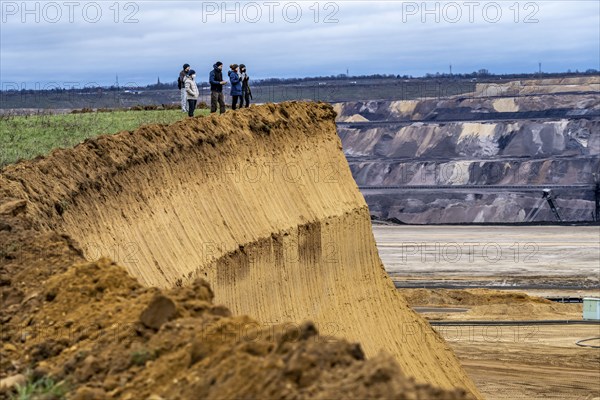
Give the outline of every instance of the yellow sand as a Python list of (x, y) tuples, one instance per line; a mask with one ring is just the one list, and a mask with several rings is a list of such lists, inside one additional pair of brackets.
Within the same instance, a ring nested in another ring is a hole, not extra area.
[(30, 217), (41, 229), (58, 230), (73, 237), (91, 259), (104, 254), (115, 259), (146, 285), (165, 287), (184, 285), (198, 275), (207, 278), (216, 293), (215, 302), (227, 305), (234, 314), (245, 313), (267, 324), (277, 322), (314, 320), (321, 332), (360, 342), (369, 357), (383, 350), (393, 355), (408, 376), (444, 388), (461, 387), (480, 396), (450, 348), (424, 319), (411, 310), (384, 270), (374, 242), (368, 208), (351, 175), (337, 135), (332, 107), (324, 104), (286, 103), (279, 106), (267, 105), (210, 117), (186, 120), (170, 126), (151, 126), (91, 141), (72, 150), (60, 150), (26, 168), (18, 165), (5, 170), (7, 176), (26, 176), (26, 179), (7, 181), (13, 192), (28, 200)]

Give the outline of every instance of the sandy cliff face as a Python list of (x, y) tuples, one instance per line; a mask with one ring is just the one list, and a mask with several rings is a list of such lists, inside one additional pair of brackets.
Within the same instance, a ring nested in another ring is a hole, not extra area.
[(22, 201), (19, 217), (35, 232), (46, 235), (55, 232), (69, 236), (88, 259), (110, 256), (146, 287), (174, 288), (170, 296), (176, 296), (177, 290), (203, 277), (211, 284), (217, 304), (224, 304), (235, 314), (248, 314), (263, 324), (298, 323), (310, 318), (322, 333), (360, 342), (369, 358), (383, 351), (391, 354), (408, 377), (446, 389), (459, 388), (478, 393), (451, 350), (421, 317), (411, 311), (383, 270), (372, 235), (368, 208), (354, 181), (343, 154), (330, 105), (289, 103), (253, 108), (221, 116), (193, 119), (167, 126), (147, 126), (135, 131), (89, 140), (73, 149), (55, 151), (48, 157), (7, 167), (0, 176), (3, 202)]

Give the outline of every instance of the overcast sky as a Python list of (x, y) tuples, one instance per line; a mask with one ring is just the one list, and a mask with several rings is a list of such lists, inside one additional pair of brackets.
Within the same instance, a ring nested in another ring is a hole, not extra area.
[(421, 76), (427, 73), (448, 72), (450, 63), (455, 73), (470, 72), (484, 68), (494, 73), (538, 71), (538, 61), (546, 72), (573, 70), (600, 69), (600, 1), (441, 1), (437, 2), (383, 1), (296, 1), (216, 2), (184, 1), (52, 1), (27, 2), (2, 0), (0, 34), (0, 80), (4, 90), (17, 84), (29, 88), (53, 82), (61, 87), (114, 84), (117, 74), (121, 85), (155, 83), (158, 77), (163, 81), (174, 81), (183, 63), (190, 63), (198, 73), (200, 82), (206, 80), (213, 63), (218, 59), (227, 64), (244, 62), (253, 78), (335, 75), (349, 71), (351, 75), (382, 73)]

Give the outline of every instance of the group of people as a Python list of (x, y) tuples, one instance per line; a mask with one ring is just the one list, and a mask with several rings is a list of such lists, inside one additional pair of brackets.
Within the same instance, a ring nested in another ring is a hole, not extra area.
[[(235, 111), (239, 100), (240, 108), (249, 106), (252, 95), (249, 83), (250, 79), (248, 75), (244, 64), (231, 64), (228, 73), (229, 81), (231, 84), (231, 90), (230, 94), (232, 98), (231, 108)], [(178, 87), (181, 93), (181, 108), (183, 112), (187, 112), (190, 117), (193, 116), (199, 96), (199, 91), (196, 81), (196, 73), (186, 62), (180, 72), (178, 80)], [(224, 64), (218, 60), (213, 66), (213, 70), (209, 73), (209, 80), (211, 92), (211, 113), (215, 113), (218, 107), (222, 115), (226, 110), (223, 89), (227, 82), (223, 77), (222, 69)]]

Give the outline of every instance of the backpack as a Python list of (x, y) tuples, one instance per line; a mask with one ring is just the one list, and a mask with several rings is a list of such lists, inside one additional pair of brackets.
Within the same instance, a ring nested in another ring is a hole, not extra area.
[(177, 81), (178, 85), (178, 89), (180, 89), (180, 91), (183, 87), (183, 83), (180, 76), (178, 76)]

